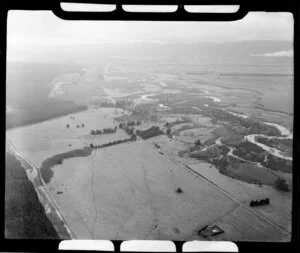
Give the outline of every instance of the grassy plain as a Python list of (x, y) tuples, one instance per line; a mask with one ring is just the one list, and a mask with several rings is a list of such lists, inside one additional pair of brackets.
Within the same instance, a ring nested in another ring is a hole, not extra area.
[[(194, 176), (187, 171), (156, 151), (151, 143), (141, 140), (133, 143), (119, 145), (94, 151), (91, 156), (66, 160), (63, 164), (57, 166), (56, 171), (53, 178), (48, 186), (67, 217), (74, 230), (83, 238), (114, 239), (127, 239), (131, 238), (144, 239), (162, 239), (187, 240), (197, 234), (196, 228), (212, 222), (237, 207), (236, 203), (222, 193), (216, 190), (206, 182)], [(183, 193), (175, 193), (178, 187), (182, 189)], [(61, 190), (64, 194), (55, 194)]]
[[(116, 133), (110, 134), (105, 134), (98, 136), (91, 136), (90, 134), (91, 130), (107, 128), (114, 128), (117, 124), (107, 113), (97, 109), (92, 109), (85, 111), (70, 115), (75, 118), (73, 120), (69, 115), (28, 126), (13, 129), (6, 131), (6, 136), (20, 152), (32, 162), (35, 166), (39, 168), (44, 160), (55, 155), (71, 151), (75, 149), (80, 149), (85, 146), (89, 146), (91, 142), (101, 144), (116, 140), (128, 138), (128, 135), (122, 130), (118, 129)], [(66, 128), (67, 124), (69, 124), (69, 128)], [(81, 127), (83, 123), (85, 127)]]
[(192, 168), (230, 194), (246, 205), (248, 206), (251, 200), (266, 198), (270, 198), (270, 205), (255, 208), (256, 211), (265, 217), (277, 224), (282, 228), (287, 231), (291, 231), (291, 214), (292, 196), (291, 192), (287, 193), (277, 191), (273, 187), (265, 185), (261, 187), (254, 184), (245, 183), (235, 179), (220, 174), (218, 170), (213, 166), (206, 163), (197, 163), (189, 166)]

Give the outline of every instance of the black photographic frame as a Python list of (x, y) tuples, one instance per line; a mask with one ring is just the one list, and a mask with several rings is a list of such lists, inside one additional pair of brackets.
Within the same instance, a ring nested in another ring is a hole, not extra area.
[[(292, 12), (294, 19), (294, 127), (293, 150), (293, 193), (292, 216), (292, 233), (291, 242), (285, 243), (249, 242), (244, 242), (240, 241), (236, 242), (240, 252), (268, 251), (273, 252), (287, 252), (299, 249), (299, 207), (298, 203), (299, 193), (299, 162), (297, 158), (300, 149), (299, 134), (299, 125), (298, 120), (299, 114), (297, 97), (300, 93), (299, 88), (296, 84), (300, 81), (299, 73), (300, 63), (300, 51), (299, 46), (300, 38), (299, 34), (300, 28), (300, 5), (295, 3), (280, 2), (260, 3), (239, 3), (236, 1), (199, 1), (199, 3), (192, 1), (172, 1), (172, 4), (179, 5), (178, 11), (171, 13), (127, 13), (122, 10), (122, 4), (142, 4), (137, 1), (122, 1), (80, 0), (64, 0), (66, 1), (52, 0), (36, 1), (30, 0), (25, 1), (11, 0), (0, 3), (0, 30), (1, 34), (0, 47), (0, 72), (2, 95), (2, 110), (4, 120), (5, 118), (5, 107), (6, 103), (5, 99), (6, 71), (6, 47), (7, 15), (9, 10), (48, 10), (52, 11), (60, 18), (71, 20), (124, 20), (128, 21), (133, 20), (170, 21), (231, 21), (243, 18), (248, 12), (253, 11), (280, 12)], [(45, 251), (54, 252), (58, 251), (58, 245), (61, 240), (27, 240), (5, 239), (4, 232), (4, 201), (5, 179), (5, 160), (3, 157), (1, 169), (1, 205), (2, 203), (0, 223), (1, 227), (0, 251), (7, 252), (40, 252)], [(60, 2), (87, 3), (118, 4), (116, 10), (108, 13), (88, 13), (84, 12), (74, 13), (63, 11), (60, 7)], [(185, 12), (182, 7), (189, 4), (206, 5), (215, 5), (220, 4), (224, 5), (239, 4), (240, 8), (236, 13), (224, 14), (209, 13), (203, 14), (193, 14)], [(160, 5), (166, 5), (171, 3), (154, 0), (143, 1), (143, 5), (151, 4)], [(177, 252), (182, 252), (182, 247), (183, 241), (175, 241)], [(120, 245), (122, 241), (113, 241), (116, 252), (120, 251)], [(5, 133), (2, 136), (2, 154), (5, 154)], [(2, 123), (5, 132), (5, 120)]]

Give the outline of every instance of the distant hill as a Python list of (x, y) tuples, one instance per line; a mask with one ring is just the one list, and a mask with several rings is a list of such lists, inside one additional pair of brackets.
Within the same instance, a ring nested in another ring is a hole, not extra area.
[(16, 48), (9, 49), (9, 58), (14, 58), (22, 56), (23, 60), (27, 60), (63, 62), (70, 61), (80, 63), (88, 61), (96, 62), (111, 57), (157, 57), (161, 58), (164, 57), (190, 57), (202, 59), (203, 64), (257, 64), (258, 61), (261, 64), (288, 64), (292, 63), (292, 57), (267, 57), (251, 56), (254, 54), (262, 54), (293, 50), (293, 45), (291, 41), (240, 41), (238, 42), (210, 43), (190, 43), (170, 44), (148, 43), (143, 42), (126, 44), (102, 44), (76, 45), (53, 45)]

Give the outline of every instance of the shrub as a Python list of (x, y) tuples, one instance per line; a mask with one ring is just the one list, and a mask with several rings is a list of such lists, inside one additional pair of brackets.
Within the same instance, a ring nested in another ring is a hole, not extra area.
[(286, 192), (289, 192), (290, 190), (288, 184), (287, 184), (285, 179), (283, 178), (278, 177), (276, 181), (275, 182), (275, 187), (279, 190)]
[(128, 123), (127, 121), (127, 126), (134, 126), (135, 124), (135, 122), (133, 121), (129, 121)]
[(136, 134), (132, 134), (131, 136), (131, 140), (134, 140), (134, 142), (137, 138)]
[(182, 193), (183, 192), (181, 188), (180, 187), (176, 189), (176, 193)]
[(197, 146), (201, 146), (202, 145), (200, 140), (198, 140), (200, 139), (196, 140), (194, 144)]

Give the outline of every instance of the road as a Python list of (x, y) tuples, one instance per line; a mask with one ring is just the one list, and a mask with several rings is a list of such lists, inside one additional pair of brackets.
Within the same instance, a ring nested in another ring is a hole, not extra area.
[[(63, 239), (76, 239), (75, 233), (71, 229), (63, 215), (58, 205), (53, 198), (51, 194), (46, 187), (44, 187), (45, 184), (40, 174), (38, 169), (23, 155), (17, 151), (8, 139), (6, 139), (6, 143), (8, 151), (12, 153), (18, 160), (22, 160), (31, 168), (24, 168), (29, 180), (32, 182), (35, 189), (37, 193), (39, 198), (45, 209), (46, 214), (53, 224), (60, 237)], [(23, 164), (22, 167), (26, 167)]]
[[(7, 141), (7, 145), (9, 150), (17, 157), (25, 162), (31, 167), (32, 171), (36, 172), (36, 178), (30, 178), (39, 196), (44, 200), (46, 200), (46, 205), (44, 202), (45, 210), (48, 203), (51, 211), (51, 219), (56, 227), (56, 231), (62, 231), (61, 225), (60, 223), (64, 224), (65, 230), (69, 233), (70, 238), (74, 239), (76, 238), (75, 234), (67, 224), (67, 222), (62, 213), (59, 207), (46, 187), (44, 187), (45, 184), (37, 168), (25, 157), (17, 151), (9, 141)], [(282, 231), (286, 235), (290, 236), (290, 233), (266, 217), (259, 213), (254, 210), (247, 205), (242, 202), (234, 196), (204, 176), (200, 173), (194, 170), (190, 167), (179, 161), (171, 155), (165, 154), (163, 155), (179, 166), (191, 173), (195, 176), (200, 178), (205, 181), (213, 187), (224, 194), (254, 215), (260, 218), (272, 226)], [(160, 151), (159, 148), (155, 150)], [(59, 235), (64, 234), (63, 232)], [(46, 213), (49, 215), (49, 212)], [(55, 221), (61, 221), (59, 222)]]
[[(244, 208), (248, 210), (249, 212), (262, 219), (269, 224), (277, 228), (283, 232), (285, 234), (290, 236), (290, 233), (278, 225), (261, 214), (257, 212), (251, 208), (247, 205), (242, 202), (231, 194), (210, 180), (205, 177), (200, 173), (194, 170), (190, 167), (179, 161), (175, 158), (170, 155), (164, 153), (164, 155), (179, 166), (183, 168), (196, 176), (201, 178), (213, 187), (227, 196)], [(158, 148), (157, 151), (159, 151)]]

